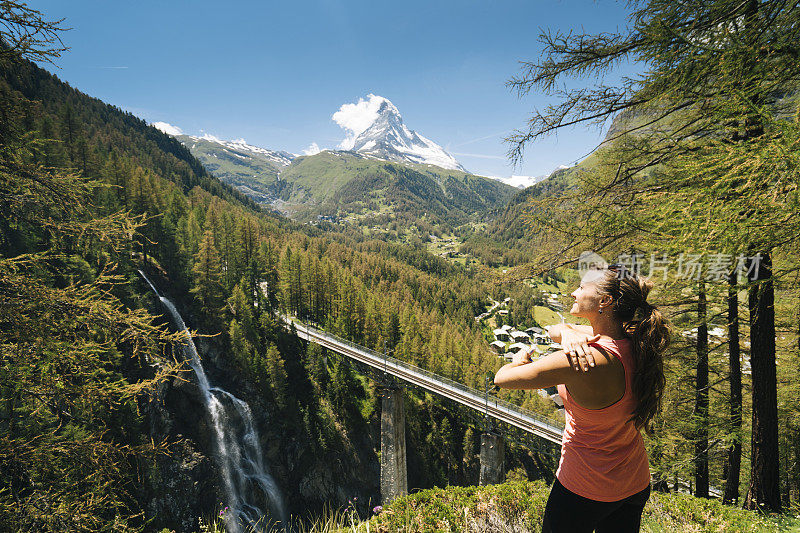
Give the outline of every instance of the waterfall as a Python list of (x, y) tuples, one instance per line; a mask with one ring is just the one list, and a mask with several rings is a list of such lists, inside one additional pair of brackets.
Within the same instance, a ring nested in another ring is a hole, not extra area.
[(287, 529), (286, 513), (281, 493), (264, 463), (257, 432), (249, 405), (232, 394), (220, 388), (211, 386), (204, 371), (198, 352), (182, 318), (173, 304), (166, 298), (162, 296), (143, 272), (139, 272), (168, 311), (176, 327), (185, 334), (185, 341), (182, 346), (184, 355), (195, 373), (212, 423), (217, 451), (217, 461), (220, 469), (229, 512), (225, 516), (226, 529), (231, 533), (240, 533), (242, 523), (254, 528), (258, 526), (266, 527), (263, 503), (267, 504), (283, 528)]

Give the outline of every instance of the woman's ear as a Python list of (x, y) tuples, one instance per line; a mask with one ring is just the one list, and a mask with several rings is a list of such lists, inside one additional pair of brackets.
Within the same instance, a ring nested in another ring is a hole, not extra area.
[(605, 307), (611, 306), (613, 302), (613, 298), (609, 295), (607, 294), (603, 294), (600, 299), (600, 303)]

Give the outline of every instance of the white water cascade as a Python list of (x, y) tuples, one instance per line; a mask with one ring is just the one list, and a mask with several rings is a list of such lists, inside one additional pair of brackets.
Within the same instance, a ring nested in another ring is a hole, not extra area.
[(241, 533), (243, 524), (251, 528), (268, 526), (263, 508), (265, 504), (271, 509), (273, 520), (279, 520), (281, 529), (287, 530), (286, 512), (282, 496), (264, 463), (251, 411), (248, 404), (227, 391), (210, 385), (205, 373), (195, 345), (178, 311), (168, 299), (162, 296), (143, 272), (138, 271), (168, 311), (176, 327), (185, 333), (183, 352), (195, 373), (212, 423), (217, 451), (217, 462), (220, 468), (226, 499), (225, 505), (229, 508), (225, 516), (226, 529), (231, 533)]

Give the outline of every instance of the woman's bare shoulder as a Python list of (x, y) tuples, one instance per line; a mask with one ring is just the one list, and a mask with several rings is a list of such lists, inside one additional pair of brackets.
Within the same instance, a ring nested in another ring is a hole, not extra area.
[[(591, 342), (587, 345), (591, 351), (596, 367), (614, 365), (620, 361), (608, 348), (605, 342)], [(605, 337), (606, 340), (613, 340), (609, 337), (601, 336), (600, 341)]]

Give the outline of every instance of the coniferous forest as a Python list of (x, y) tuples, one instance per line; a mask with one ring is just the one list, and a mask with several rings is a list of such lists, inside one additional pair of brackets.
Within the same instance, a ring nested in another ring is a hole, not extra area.
[[(0, 531), (195, 531), (226, 509), (222, 473), (215, 462), (214, 431), (184, 348), (186, 341), (141, 273), (175, 306), (190, 329), (210, 382), (250, 405), (260, 450), (293, 518), (311, 523), (331, 508), (352, 508), (363, 518), (380, 502), (381, 379), (356, 363), (298, 337), (280, 321), (282, 313), (481, 391), (505, 361), (491, 351), (492, 329), (506, 323), (521, 329), (555, 323), (545, 310), (544, 285), (567, 303), (579, 279), (571, 254), (579, 245), (613, 256), (703, 249), (764, 258), (759, 279), (750, 279), (752, 261), (738, 274), (731, 264), (715, 282), (687, 278), (665, 281), (651, 295), (674, 323), (674, 338), (665, 364), (668, 384), (661, 412), (647, 441), (655, 489), (723, 500), (726, 505), (792, 515), (800, 502), (800, 300), (798, 296), (797, 107), (797, 9), (768, 2), (745, 2), (752, 11), (726, 13), (726, 1), (679, 10), (659, 1), (642, 4), (637, 35), (579, 41), (550, 34), (549, 59), (529, 64), (516, 89), (547, 88), (564, 71), (598, 68), (631, 50), (651, 55), (660, 69), (642, 85), (618, 93), (569, 94), (563, 107), (548, 110), (563, 123), (590, 119), (602, 111), (615, 116), (614, 143), (512, 198), (484, 227), (465, 224), (466, 212), (448, 213), (446, 203), (415, 230), (421, 235), (459, 234), (461, 262), (431, 252), (426, 241), (371, 236), (354, 223), (303, 224), (273, 212), (208, 172), (181, 142), (132, 115), (64, 83), (45, 67), (62, 53), (59, 24), (18, 2), (0, 2), (4, 27), (28, 29), (1, 33), (0, 50)], [(478, 484), (480, 439), (488, 423), (445, 399), (409, 387), (405, 391), (409, 490)], [(692, 64), (709, 70), (721, 49), (725, 60), (715, 74), (694, 72), (663, 26), (726, 27), (727, 17), (745, 21), (736, 48), (705, 46)], [(559, 450), (516, 434), (505, 443), (508, 478), (553, 481)], [(551, 401), (532, 391), (491, 392), (560, 424), (564, 416)], [(514, 139), (520, 151), (555, 124), (542, 114)], [(420, 213), (409, 205), (404, 216), (377, 215), (364, 223), (409, 226)], [(493, 304), (509, 298), (506, 313), (475, 320)], [(349, 186), (366, 187), (389, 171), (380, 168)]]
[[(209, 175), (181, 144), (137, 118), (79, 92), (33, 64), (9, 54), (4, 59), (2, 84), (3, 148), (4, 380), (3, 527), (24, 530), (62, 530), (75, 523), (90, 530), (124, 522), (128, 528), (180, 525), (181, 512), (195, 518), (215, 506), (213, 468), (207, 457), (197, 472), (203, 490), (186, 493), (177, 508), (167, 508), (169, 470), (204, 444), (200, 429), (176, 427), (193, 400), (180, 390), (186, 371), (158, 304), (137, 272), (141, 268), (177, 304), (217, 367), (217, 372), (262, 412), (272, 442), (281, 441), (269, 459), (300, 465), (277, 478), (288, 484), (310, 483), (305, 496), (295, 489), (297, 508), (344, 502), (357, 494), (377, 500), (377, 473), (371, 488), (360, 485), (360, 476), (377, 469), (374, 449), (379, 412), (375, 384), (360, 377), (347, 361), (305, 346), (282, 330), (270, 310), (280, 308), (371, 348), (392, 350), (395, 356), (469, 384), (483, 385), (485, 373), (498, 367), (472, 317), (484, 310), (488, 287), (472, 273), (421, 250), (383, 242), (357, 242), (341, 234), (332, 235), (262, 212), (254, 203)], [(477, 433), (436, 399), (410, 396), (418, 416), (409, 416), (413, 453), (409, 459), (412, 482), (421, 487), (466, 482), (477, 477)], [(322, 466), (337, 465), (314, 486), (312, 477)], [(255, 284), (267, 281), (266, 295)]]

